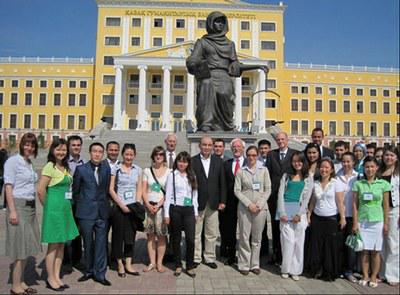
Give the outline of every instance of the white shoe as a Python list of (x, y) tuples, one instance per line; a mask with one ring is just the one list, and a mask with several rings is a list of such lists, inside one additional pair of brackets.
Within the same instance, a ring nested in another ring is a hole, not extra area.
[(299, 276), (297, 275), (293, 275), (291, 276), (294, 281), (299, 281)]
[(282, 273), (281, 276), (283, 279), (288, 279), (289, 278), (289, 274), (285, 273)]

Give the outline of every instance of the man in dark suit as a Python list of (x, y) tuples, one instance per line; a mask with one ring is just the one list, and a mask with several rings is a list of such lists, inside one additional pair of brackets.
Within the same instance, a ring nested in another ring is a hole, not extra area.
[(211, 154), (213, 147), (213, 142), (211, 137), (207, 136), (202, 136), (200, 143), (200, 153), (192, 158), (192, 167), (195, 173), (198, 184), (198, 209), (199, 213), (196, 222), (195, 251), (195, 266), (199, 265), (202, 259), (202, 254), (201, 239), (204, 225), (204, 263), (211, 268), (216, 269), (217, 267), (215, 260), (216, 259), (215, 246), (218, 234), (218, 210), (224, 210), (226, 201), (226, 188), (223, 162), (220, 157)]
[(219, 157), (224, 161), (231, 159), (229, 157), (225, 155), (225, 141), (221, 138), (216, 138), (218, 139), (214, 139), (213, 144), (213, 151), (214, 155), (218, 156)]
[(243, 155), (244, 155), (245, 143), (240, 138), (236, 138), (231, 141), (231, 149), (234, 158), (228, 160), (224, 162), (224, 167), (227, 193), (227, 197), (225, 209), (219, 213), (219, 215), (221, 242), (220, 253), (222, 257), (226, 257), (225, 265), (233, 265), (236, 260), (236, 240), (237, 218), (237, 212), (238, 200), (234, 193), (235, 176), (240, 167), (246, 164), (246, 160)]
[(321, 157), (328, 157), (334, 160), (334, 151), (328, 148), (323, 146), (324, 133), (323, 129), (317, 127), (312, 130), (311, 138), (312, 136), (312, 142), (319, 145), (321, 153)]
[(280, 132), (276, 134), (275, 138), (278, 148), (268, 153), (266, 164), (270, 174), (271, 182), (271, 195), (268, 201), (268, 205), (271, 217), (273, 248), (273, 252), (269, 262), (270, 264), (276, 263), (280, 264), (282, 260), (282, 255), (281, 251), (279, 221), (274, 217), (276, 216), (278, 195), (280, 183), (283, 174), (290, 171), (291, 164), (290, 160), (294, 150), (288, 147), (289, 140), (288, 139), (288, 135), (284, 132)]
[(107, 240), (108, 221), (110, 210), (108, 195), (110, 179), (110, 169), (108, 165), (102, 161), (104, 153), (104, 146), (100, 143), (95, 142), (91, 144), (89, 150), (91, 160), (83, 165), (77, 167), (74, 175), (73, 188), (73, 196), (76, 207), (75, 215), (78, 220), (84, 242), (84, 248), (86, 263), (86, 271), (84, 275), (77, 280), (81, 282), (92, 279), (106, 286), (112, 285), (105, 277), (107, 266), (107, 248), (106, 244)]

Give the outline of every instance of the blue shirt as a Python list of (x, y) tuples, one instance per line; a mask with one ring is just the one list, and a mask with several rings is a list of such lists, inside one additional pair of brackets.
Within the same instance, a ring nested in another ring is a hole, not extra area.
[(142, 169), (138, 166), (134, 164), (132, 166), (129, 173), (124, 172), (121, 168), (122, 163), (114, 166), (111, 171), (111, 175), (116, 176), (116, 191), (119, 197), (126, 205), (136, 202), (136, 198), (137, 186), (139, 178), (142, 173)]
[(70, 155), (68, 161), (69, 168), (70, 170), (70, 174), (73, 176), (77, 166), (83, 165), (83, 164), (87, 162), (87, 161), (80, 156), (79, 157), (77, 161)]

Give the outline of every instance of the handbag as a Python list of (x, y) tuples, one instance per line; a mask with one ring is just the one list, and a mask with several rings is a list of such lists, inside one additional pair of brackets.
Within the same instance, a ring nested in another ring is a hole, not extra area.
[(364, 247), (363, 242), (361, 236), (359, 232), (355, 232), (357, 233), (353, 233), (347, 237), (345, 244), (356, 252), (362, 251)]
[(135, 222), (137, 231), (143, 231), (144, 229), (143, 222), (145, 219), (145, 209), (144, 205), (139, 202), (134, 202), (136, 203), (128, 204), (127, 207), (132, 211), (133, 215), (133, 218)]

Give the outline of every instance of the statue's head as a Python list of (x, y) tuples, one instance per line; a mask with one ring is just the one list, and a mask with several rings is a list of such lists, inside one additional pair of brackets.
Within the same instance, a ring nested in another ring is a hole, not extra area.
[(208, 34), (217, 34), (221, 33), (225, 35), (228, 31), (228, 21), (226, 15), (220, 12), (216, 11), (211, 13), (210, 13), (207, 18), (206, 25), (206, 29)]

